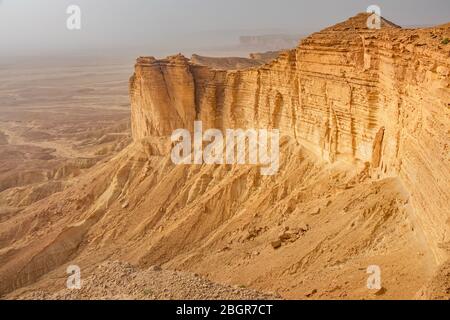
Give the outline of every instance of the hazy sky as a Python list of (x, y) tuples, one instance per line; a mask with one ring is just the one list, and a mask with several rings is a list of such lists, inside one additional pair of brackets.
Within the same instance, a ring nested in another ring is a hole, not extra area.
[[(430, 25), (450, 22), (450, 0), (327, 0), (154, 0), (0, 0), (0, 55), (22, 54), (21, 55), (54, 54), (92, 50), (97, 53), (111, 53), (117, 50), (140, 50), (147, 54), (164, 54), (214, 45), (226, 45), (237, 41), (239, 35), (273, 33), (308, 33), (336, 23), (363, 11), (372, 3), (380, 6), (384, 17), (400, 25)], [(82, 11), (82, 28), (78, 31), (70, 31), (66, 29), (67, 7), (73, 4), (78, 5)]]

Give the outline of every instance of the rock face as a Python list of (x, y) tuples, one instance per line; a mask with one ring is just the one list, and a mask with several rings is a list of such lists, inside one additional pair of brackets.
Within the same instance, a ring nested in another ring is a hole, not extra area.
[(370, 30), (365, 26), (369, 15), (361, 14), (344, 22), (314, 34), (303, 40), (297, 48), (281, 53), (276, 60), (263, 66), (242, 70), (215, 70), (193, 63), (180, 55), (161, 60), (150, 58), (138, 58), (135, 74), (130, 83), (132, 104), (133, 136), (136, 141), (151, 136), (165, 137), (171, 134), (174, 129), (183, 128), (192, 129), (194, 120), (202, 120), (205, 127), (222, 129), (233, 128), (279, 128), (282, 135), (291, 137), (328, 161), (370, 162), (372, 177), (399, 177), (410, 194), (418, 225), (433, 251), (436, 261), (441, 262), (446, 258), (446, 253), (438, 248), (450, 240), (448, 229), (450, 194), (450, 159), (449, 152), (450, 130), (449, 46), (441, 40), (450, 37), (449, 25), (431, 29), (405, 30), (383, 19), (381, 30)]

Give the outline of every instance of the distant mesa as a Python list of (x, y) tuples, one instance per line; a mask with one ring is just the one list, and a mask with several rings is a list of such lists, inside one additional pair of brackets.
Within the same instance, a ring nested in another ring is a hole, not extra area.
[(265, 48), (267, 50), (274, 51), (282, 49), (288, 49), (296, 46), (299, 41), (304, 35), (297, 34), (293, 35), (289, 34), (274, 34), (270, 35), (265, 35), (245, 36), (241, 36), (239, 40), (241, 47)]

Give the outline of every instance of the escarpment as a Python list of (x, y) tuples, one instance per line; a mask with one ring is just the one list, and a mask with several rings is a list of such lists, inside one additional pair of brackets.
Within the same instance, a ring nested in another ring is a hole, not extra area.
[[(448, 296), (448, 253), (450, 249), (449, 214), (450, 188), (450, 90), (449, 86), (450, 62), (450, 24), (428, 29), (402, 29), (382, 18), (380, 30), (368, 30), (367, 25), (368, 14), (361, 14), (303, 39), (296, 48), (280, 52), (277, 58), (254, 55), (255, 59), (269, 62), (242, 70), (234, 59), (196, 57), (198, 64), (180, 55), (159, 59), (144, 56), (138, 59), (130, 82), (132, 143), (108, 160), (97, 163), (68, 183), (52, 186), (56, 193), (48, 196), (39, 187), (34, 192), (3, 194), (5, 201), (17, 201), (23, 193), (32, 200), (16, 211), (0, 211), (0, 296), (5, 297), (54, 296), (55, 292), (66, 293), (67, 265), (81, 266), (83, 280), (88, 278), (88, 286), (82, 289), (83, 296), (116, 296), (103, 285), (117, 280), (102, 271), (105, 264), (120, 272), (124, 261), (143, 271), (142, 275), (154, 274), (159, 265), (170, 276), (173, 270), (195, 273), (217, 283), (238, 285), (295, 299), (405, 299)], [(197, 120), (203, 121), (203, 129), (280, 129), (279, 173), (271, 176), (263, 176), (258, 165), (239, 165), (175, 164), (171, 158), (171, 135), (178, 128), (193, 130)], [(383, 291), (367, 288), (368, 266), (380, 266)], [(148, 294), (125, 285), (120, 291), (134, 290), (140, 297)], [(168, 277), (168, 293), (178, 289)], [(98, 272), (104, 275), (98, 289)]]
[(449, 242), (450, 164), (449, 148), (450, 134), (450, 77), (450, 48), (443, 39), (450, 37), (449, 25), (427, 29), (402, 29), (382, 18), (381, 30), (369, 30), (366, 26), (368, 14), (361, 14), (345, 22), (316, 33), (301, 41), (297, 48), (282, 52), (277, 59), (263, 66), (240, 70), (215, 70), (193, 63), (179, 55), (160, 60), (152, 58), (139, 58), (130, 85), (132, 104), (133, 136), (136, 141), (150, 137), (167, 137), (177, 128), (192, 129), (195, 120), (202, 120), (204, 127), (224, 130), (228, 128), (278, 128), (281, 134), (292, 138), (331, 163), (338, 161), (370, 163), (371, 178), (399, 177), (410, 196), (409, 200), (414, 209), (418, 232), (429, 245), (437, 262), (445, 261), (447, 254), (444, 246)]

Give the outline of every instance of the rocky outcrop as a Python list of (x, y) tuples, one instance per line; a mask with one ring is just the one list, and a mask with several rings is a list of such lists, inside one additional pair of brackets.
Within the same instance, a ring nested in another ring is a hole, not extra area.
[(383, 19), (381, 30), (369, 30), (366, 26), (368, 14), (361, 14), (344, 22), (314, 34), (303, 40), (296, 49), (282, 52), (276, 60), (262, 66), (241, 70), (216, 70), (192, 62), (180, 55), (158, 60), (150, 57), (138, 59), (135, 72), (130, 82), (133, 136), (136, 141), (150, 137), (167, 137), (177, 128), (192, 129), (194, 120), (202, 120), (205, 127), (222, 129), (233, 128), (279, 128), (282, 135), (291, 137), (328, 161), (371, 162), (371, 174), (373, 178), (400, 177), (411, 197), (410, 201), (415, 210), (419, 236), (430, 244), (437, 262), (443, 262), (447, 253), (440, 248), (450, 240), (448, 216), (450, 169), (449, 145), (450, 137), (450, 90), (449, 86), (450, 46), (443, 39), (450, 37), (449, 25), (429, 29), (405, 30)]

